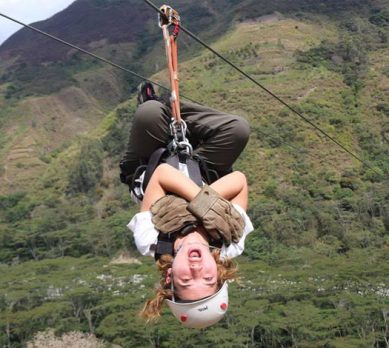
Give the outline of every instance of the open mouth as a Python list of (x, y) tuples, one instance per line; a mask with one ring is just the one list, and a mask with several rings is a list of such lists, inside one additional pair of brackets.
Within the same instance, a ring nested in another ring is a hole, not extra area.
[(201, 260), (201, 251), (198, 249), (190, 249), (188, 253), (189, 259), (192, 261)]

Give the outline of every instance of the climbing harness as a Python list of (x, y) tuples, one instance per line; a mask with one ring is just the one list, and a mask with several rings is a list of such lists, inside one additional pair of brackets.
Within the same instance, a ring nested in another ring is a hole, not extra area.
[[(169, 127), (170, 133), (170, 141), (167, 147), (162, 147), (153, 152), (147, 163), (138, 167), (133, 176), (130, 188), (131, 193), (137, 200), (142, 201), (145, 190), (155, 170), (160, 163), (166, 163), (179, 170), (186, 173), (200, 188), (205, 183), (210, 184), (218, 178), (216, 171), (213, 171), (208, 168), (205, 161), (199, 156), (193, 154), (193, 148), (186, 136), (187, 132), (187, 125), (181, 117), (180, 112), (177, 47), (176, 40), (179, 32), (180, 20), (179, 13), (167, 5), (161, 6), (161, 12), (158, 19), (159, 25), (162, 29), (164, 38), (172, 91), (170, 100), (173, 118), (171, 118)], [(174, 256), (174, 242), (178, 236), (184, 236), (193, 231), (197, 227), (196, 223), (185, 226), (179, 231), (167, 234), (159, 233), (158, 240), (154, 251), (155, 259), (158, 260), (162, 255), (169, 254)], [(149, 94), (154, 97), (153, 90), (147, 91), (150, 86), (145, 85), (146, 100)], [(221, 248), (221, 241), (212, 241), (212, 247)], [(145, 96), (141, 93), (142, 98)]]
[[(180, 108), (178, 66), (178, 58), (177, 39), (180, 29), (180, 16), (171, 6), (163, 5), (160, 9), (158, 19), (158, 23), (163, 33), (171, 87), (171, 95), (170, 100), (172, 115), (169, 126), (170, 136), (170, 141), (167, 147), (157, 149), (150, 157), (147, 164), (143, 164), (138, 167), (133, 175), (130, 190), (137, 200), (141, 201), (147, 186), (155, 170), (160, 163), (167, 163), (179, 170), (187, 173), (190, 178), (199, 186), (202, 186), (204, 182), (209, 184), (219, 178), (216, 171), (210, 170), (203, 159), (199, 156), (193, 154), (193, 148), (186, 136), (187, 132), (187, 125), (181, 117)], [(145, 91), (141, 90), (141, 101), (155, 99), (155, 95), (151, 84), (151, 87), (147, 85)], [(122, 172), (121, 177), (123, 182), (128, 183), (124, 171), (121, 164)]]

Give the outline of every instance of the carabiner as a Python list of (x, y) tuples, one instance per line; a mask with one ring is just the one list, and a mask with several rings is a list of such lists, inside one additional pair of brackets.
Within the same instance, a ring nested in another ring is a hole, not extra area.
[(193, 152), (193, 148), (189, 141), (185, 139), (177, 144), (177, 148), (182, 150), (182, 153), (184, 153), (189, 156), (192, 156)]
[(186, 134), (187, 130), (187, 126), (186, 122), (182, 120), (179, 123), (176, 119), (172, 118), (170, 125), (170, 131), (171, 135), (176, 142), (177, 143), (179, 143), (183, 141), (187, 141)]

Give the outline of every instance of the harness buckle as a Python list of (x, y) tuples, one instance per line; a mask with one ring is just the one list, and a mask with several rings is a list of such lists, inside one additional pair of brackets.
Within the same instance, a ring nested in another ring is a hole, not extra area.
[(178, 122), (176, 119), (172, 118), (170, 125), (170, 132), (173, 139), (168, 146), (169, 150), (173, 152), (179, 152), (188, 156), (191, 156), (193, 153), (193, 148), (192, 146), (186, 137), (187, 127), (186, 122), (182, 120)]

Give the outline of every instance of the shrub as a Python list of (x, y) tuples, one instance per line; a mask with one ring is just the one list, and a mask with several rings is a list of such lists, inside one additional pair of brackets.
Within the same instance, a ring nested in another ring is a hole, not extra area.
[(357, 37), (346, 37), (337, 44), (323, 40), (320, 45), (305, 52), (297, 51), (297, 61), (304, 64), (308, 64), (317, 67), (323, 66), (330, 70), (343, 74), (344, 81), (347, 85), (352, 86), (356, 92), (362, 87), (362, 81), (367, 70), (367, 64), (368, 60), (367, 55), (367, 43)]
[(128, 140), (129, 134), (129, 130), (131, 123), (131, 117), (135, 110), (131, 107), (123, 108), (119, 108), (116, 112), (116, 117), (115, 121), (111, 126), (106, 136), (102, 139), (102, 143), (104, 150), (112, 156), (117, 156), (121, 155), (126, 144)]
[(0, 196), (0, 208), (3, 209), (11, 208), (13, 207), (21, 201), (26, 195), (26, 193), (24, 192), (15, 192), (17, 193), (13, 193), (7, 196)]
[(376, 107), (377, 111), (379, 111), (383, 113), (385, 114), (383, 115), (389, 116), (389, 104), (387, 103), (379, 103)]
[(98, 340), (94, 335), (77, 332), (71, 332), (64, 334), (60, 337), (56, 337), (53, 330), (49, 330), (44, 332), (38, 332), (34, 337), (33, 341), (27, 343), (27, 348), (92, 348), (105, 348), (108, 346), (103, 342)]
[(21, 221), (21, 220), (30, 218), (30, 213), (32, 212), (36, 205), (35, 203), (27, 202), (22, 202), (24, 201), (20, 202), (15, 206), (11, 209), (6, 212), (5, 216), (5, 220), (12, 223)]
[(86, 140), (82, 145), (79, 155), (74, 159), (68, 177), (69, 181), (67, 189), (67, 193), (71, 194), (82, 193), (87, 193), (97, 186), (103, 175), (103, 148), (101, 143), (96, 140)]
[(388, 27), (389, 25), (389, 11), (387, 10), (378, 10), (378, 9), (373, 11), (374, 13), (370, 16), (369, 20), (371, 23), (380, 27)]

